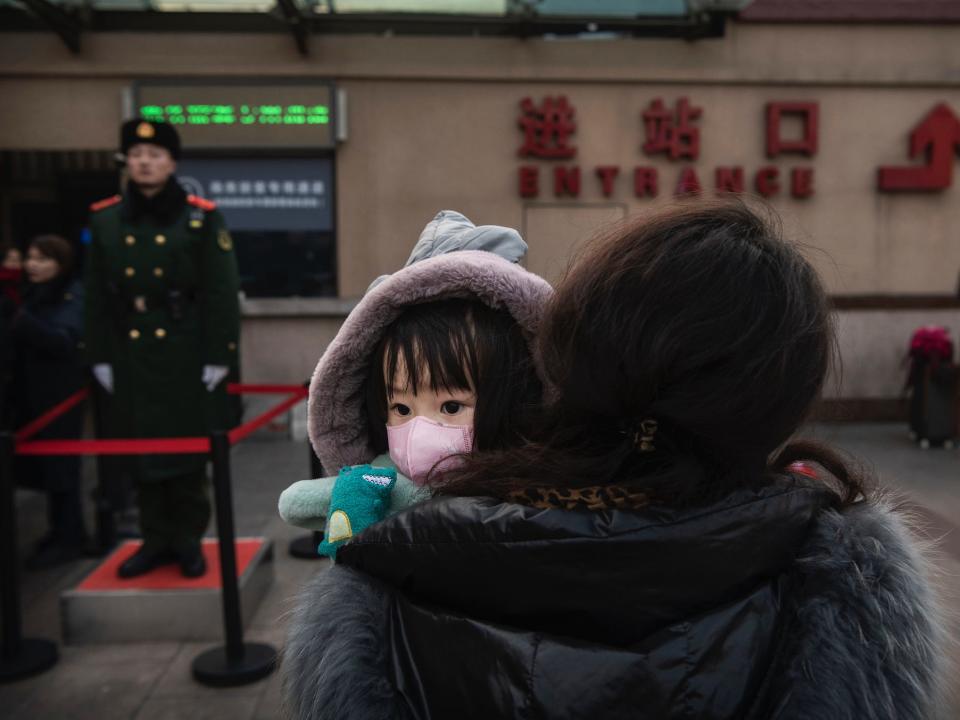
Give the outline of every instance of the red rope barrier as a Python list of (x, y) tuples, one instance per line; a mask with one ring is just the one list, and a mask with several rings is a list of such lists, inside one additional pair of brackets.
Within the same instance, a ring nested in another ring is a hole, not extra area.
[[(211, 449), (209, 438), (202, 437), (86, 440), (73, 439), (28, 441), (34, 435), (87, 397), (89, 389), (83, 389), (29, 423), (15, 434), (16, 454), (37, 456), (48, 455), (139, 455), (162, 454), (190, 454), (209, 453)], [(302, 385), (252, 385), (231, 383), (227, 389), (230, 394), (292, 394), (290, 398), (250, 421), (231, 430), (228, 434), (231, 446), (242, 440), (307, 397), (308, 390)]]
[(79, 440), (45, 440), (25, 442), (16, 446), (16, 454), (21, 455), (131, 455), (154, 454), (193, 454), (210, 452), (210, 442), (208, 438), (198, 437), (178, 438), (128, 439)]
[(296, 393), (300, 394), (305, 398), (307, 394), (307, 389), (301, 385), (282, 385), (260, 384), (249, 384), (229, 383), (227, 387), (228, 394), (291, 394)]
[(307, 396), (307, 392), (305, 388), (297, 387), (297, 394), (256, 418), (242, 425), (235, 428), (228, 433), (230, 444), (233, 445), (245, 438), (277, 416), (296, 405)]
[(26, 425), (15, 433), (15, 441), (21, 442), (26, 440), (33, 436), (70, 410), (86, 398), (89, 393), (88, 388), (83, 388)]

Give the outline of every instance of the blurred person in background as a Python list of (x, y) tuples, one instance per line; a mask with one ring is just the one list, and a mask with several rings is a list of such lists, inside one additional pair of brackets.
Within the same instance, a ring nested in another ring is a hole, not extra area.
[[(94, 375), (107, 394), (104, 429), (110, 437), (149, 438), (202, 436), (214, 429), (229, 429), (236, 419), (227, 417), (226, 376), (236, 363), (239, 329), (238, 274), (232, 239), (213, 203), (185, 193), (174, 174), (180, 154), (180, 139), (172, 125), (137, 118), (122, 124), (121, 151), (125, 156), (128, 179), (124, 193), (93, 204), (91, 220), (92, 240), (86, 271), (85, 340)], [(206, 477), (206, 455), (169, 455), (131, 457), (129, 469), (137, 488), (142, 546), (117, 569), (123, 579), (142, 575), (163, 564), (178, 563), (184, 577), (198, 577), (207, 571), (200, 543), (211, 516)]]
[(0, 264), (0, 268), (6, 271), (18, 271), (22, 270), (23, 258), (21, 250), (14, 245), (4, 245), (0, 247), (0, 257), (2, 257), (2, 264)]
[[(16, 427), (22, 427), (79, 390), (84, 385), (84, 373), (79, 345), (81, 340), (83, 296), (82, 288), (73, 277), (73, 251), (68, 241), (58, 235), (41, 235), (30, 241), (24, 266), (26, 280), (21, 303), (12, 316), (9, 331), (13, 341), (14, 363), (12, 394)], [(41, 569), (75, 559), (81, 555), (86, 536), (83, 518), (80, 484), (80, 458), (76, 456), (46, 456), (27, 459), (20, 464), (20, 477), (47, 493), (48, 529), (28, 562), (30, 568)], [(76, 439), (82, 434), (83, 410), (77, 406), (39, 432), (35, 439)]]

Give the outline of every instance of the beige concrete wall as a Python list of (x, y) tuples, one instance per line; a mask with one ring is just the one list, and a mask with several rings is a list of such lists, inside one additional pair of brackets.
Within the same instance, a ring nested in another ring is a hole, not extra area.
[(0, 76), (35, 77), (53, 76), (100, 77), (225, 75), (243, 78), (258, 75), (326, 76), (344, 79), (368, 78), (530, 81), (566, 81), (782, 83), (955, 85), (960, 74), (960, 57), (956, 52), (960, 29), (955, 25), (843, 25), (730, 24), (724, 38), (695, 41), (656, 39), (626, 39), (597, 41), (451, 37), (315, 36), (309, 39), (310, 56), (300, 57), (290, 34), (252, 34), (92, 33), (83, 35), (81, 55), (72, 55), (54, 34), (7, 33), (0, 44)]
[[(109, 78), (75, 78), (58, 77), (19, 79), (5, 77), (0, 72), (0, 150), (102, 150), (115, 149), (118, 141), (118, 121), (122, 116), (122, 90), (129, 85), (129, 81)], [(0, 48), (4, 41), (0, 35)]]
[(241, 371), (246, 382), (290, 383), (297, 384), (310, 379), (319, 358), (340, 327), (343, 318), (329, 317), (289, 318), (265, 317), (246, 317), (243, 321), (241, 331)]
[(842, 368), (836, 368), (825, 389), (826, 397), (849, 397), (867, 399), (896, 398), (902, 395), (907, 369), (906, 360), (910, 338), (916, 329), (925, 325), (939, 325), (947, 328), (955, 342), (960, 338), (960, 309), (945, 309), (941, 310), (881, 311), (877, 310), (845, 311), (836, 314)]
[[(701, 157), (693, 164), (709, 189), (717, 165), (742, 165), (749, 180), (764, 158), (763, 107), (768, 100), (817, 100), (820, 105), (820, 151), (812, 160), (784, 156), (771, 163), (786, 170), (798, 164), (815, 168), (816, 196), (805, 200), (775, 198), (788, 236), (804, 241), (833, 294), (943, 294), (956, 291), (960, 255), (960, 177), (946, 192), (881, 196), (875, 189), (876, 166), (906, 164), (909, 132), (934, 104), (944, 101), (960, 114), (960, 26), (732, 26), (724, 39), (695, 42), (660, 40), (594, 42), (459, 38), (314, 37), (309, 58), (299, 57), (288, 35), (173, 35), (115, 33), (83, 36), (83, 54), (74, 57), (51, 35), (5, 34), (0, 41), (0, 149), (112, 148), (123, 88), (133, 79), (163, 76), (296, 77), (333, 79), (349, 99), (349, 137), (337, 150), (339, 295), (357, 297), (375, 275), (394, 270), (405, 258), (424, 223), (440, 208), (457, 208), (477, 221), (523, 228), (531, 247), (529, 267), (556, 278), (572, 250), (601, 223), (652, 208), (656, 201), (634, 199), (630, 174), (634, 165), (653, 165), (660, 171), (661, 200), (668, 199), (680, 165), (643, 155), (640, 113), (655, 96), (671, 103), (683, 94), (702, 109)], [(565, 93), (576, 106), (579, 128), (574, 138), (584, 185), (579, 199), (554, 199), (546, 173), (540, 179), (544, 190), (536, 202), (523, 202), (516, 191), (519, 99)], [(842, 395), (887, 398), (898, 391), (900, 350), (914, 327), (934, 320), (935, 312), (889, 313), (843, 313), (840, 325), (846, 377)], [(245, 321), (244, 368), (249, 378), (295, 381), (306, 377), (337, 325), (336, 319), (249, 318)], [(600, 164), (618, 164), (622, 171), (612, 198), (603, 198), (592, 172)]]
[[(915, 330), (924, 325), (946, 326), (955, 341), (960, 337), (960, 309), (888, 311), (876, 310), (842, 311), (835, 314), (838, 337), (838, 351), (841, 363), (833, 367), (824, 389), (824, 396), (828, 398), (886, 399), (901, 397), (907, 368), (905, 361), (910, 338)], [(300, 383), (310, 377), (319, 358), (340, 327), (342, 318), (248, 318), (243, 320), (241, 349), (244, 380), (250, 382)]]
[[(771, 203), (782, 214), (787, 235), (813, 246), (810, 256), (824, 274), (830, 292), (841, 294), (886, 293), (949, 293), (956, 290), (960, 265), (960, 181), (939, 193), (880, 194), (876, 189), (877, 166), (907, 164), (908, 131), (938, 102), (948, 102), (960, 112), (960, 89), (852, 88), (565, 83), (561, 85), (529, 84), (352, 81), (343, 83), (350, 99), (350, 138), (338, 151), (339, 226), (341, 231), (340, 292), (346, 296), (362, 292), (370, 278), (400, 264), (426, 219), (440, 208), (457, 208), (479, 221), (521, 227), (528, 210), (546, 202), (572, 209), (613, 203), (634, 214), (651, 208), (656, 201), (633, 197), (632, 172), (635, 165), (654, 166), (660, 174), (660, 200), (670, 200), (683, 163), (648, 157), (639, 149), (644, 140), (640, 116), (653, 98), (661, 97), (670, 105), (682, 95), (702, 109), (700, 158), (692, 163), (706, 189), (713, 187), (716, 166), (742, 165), (749, 184), (758, 167), (770, 164), (781, 169), (783, 191)], [(541, 168), (541, 197), (526, 203), (517, 194), (517, 170), (523, 162), (515, 156), (523, 135), (516, 127), (519, 100), (528, 95), (536, 99), (562, 92), (577, 107), (576, 158), (562, 164), (580, 166), (583, 188), (578, 199), (553, 197), (551, 174), (555, 161), (532, 162)], [(820, 103), (820, 150), (813, 159), (784, 155), (771, 162), (764, 157), (764, 103), (775, 100), (814, 100)], [(527, 229), (532, 255), (561, 255), (585, 229), (580, 223), (564, 227)], [(814, 168), (816, 195), (800, 200), (789, 197), (786, 178), (793, 167)], [(618, 165), (622, 169), (611, 198), (604, 197), (593, 171), (597, 165)]]
[[(516, 195), (517, 101), (526, 95), (567, 94), (577, 107), (579, 126), (575, 139), (585, 188), (579, 201), (562, 200), (570, 208), (613, 201), (636, 213), (651, 204), (632, 199), (628, 174), (636, 163), (658, 166), (665, 190), (676, 182), (677, 164), (647, 158), (637, 149), (643, 139), (638, 115), (654, 96), (671, 101), (684, 94), (702, 109), (702, 155), (695, 167), (708, 184), (717, 165), (742, 164), (749, 180), (763, 159), (763, 103), (775, 99), (818, 100), (821, 108), (820, 153), (810, 164), (816, 171), (816, 197), (801, 202), (783, 198), (774, 202), (791, 232), (827, 252), (817, 260), (835, 294), (943, 292), (955, 290), (960, 262), (958, 183), (944, 193), (881, 196), (874, 188), (877, 165), (905, 163), (908, 133), (932, 105), (943, 100), (960, 112), (960, 27), (953, 26), (732, 26), (726, 38), (693, 43), (667, 40), (592, 42), (493, 39), (314, 37), (309, 58), (299, 58), (287, 36), (105, 34), (84, 36), (84, 53), (73, 57), (53, 35), (7, 34), (0, 45), (0, 145), (5, 149), (112, 148), (123, 88), (135, 77), (217, 75), (253, 78), (273, 75), (327, 77), (337, 80), (349, 97), (350, 138), (338, 151), (338, 169), (341, 295), (359, 295), (371, 276), (396, 268), (426, 217), (442, 207), (458, 207), (484, 221), (522, 225), (527, 207)], [(623, 168), (614, 197), (604, 199), (592, 174), (596, 165), (613, 163)], [(544, 253), (560, 254), (574, 239), (554, 235), (529, 238)], [(786, 170), (796, 162), (784, 156), (775, 163)]]

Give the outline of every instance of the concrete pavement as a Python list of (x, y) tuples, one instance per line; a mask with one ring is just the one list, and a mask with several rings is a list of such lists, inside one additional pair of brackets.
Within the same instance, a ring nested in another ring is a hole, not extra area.
[[(61, 646), (61, 660), (51, 671), (27, 680), (0, 686), (0, 715), (11, 720), (154, 720), (193, 719), (266, 720), (281, 717), (277, 674), (246, 687), (213, 690), (193, 682), (189, 668), (193, 658), (213, 645), (171, 642), (150, 644)], [(291, 440), (283, 427), (275, 426), (234, 447), (232, 456), (237, 535), (262, 535), (274, 539), (276, 582), (259, 609), (246, 636), (249, 640), (271, 643), (280, 650), (292, 599), (304, 580), (327, 564), (326, 560), (305, 561), (292, 558), (285, 551), (290, 540), (305, 533), (286, 526), (275, 513), (278, 493), (292, 482), (309, 476), (307, 443)], [(941, 592), (953, 615), (951, 628), (954, 637), (960, 639), (960, 509), (960, 450), (920, 450), (910, 442), (902, 425), (820, 425), (807, 429), (810, 436), (833, 443), (867, 460), (885, 486), (893, 488), (921, 507), (930, 532), (941, 539)], [(25, 635), (60, 639), (59, 592), (76, 584), (96, 564), (93, 560), (82, 560), (55, 570), (22, 574)], [(42, 497), (22, 491), (17, 497), (21, 555), (42, 533), (44, 512)], [(950, 713), (947, 718), (960, 718), (960, 690), (958, 686)], [(92, 462), (85, 466), (88, 484), (92, 482)]]

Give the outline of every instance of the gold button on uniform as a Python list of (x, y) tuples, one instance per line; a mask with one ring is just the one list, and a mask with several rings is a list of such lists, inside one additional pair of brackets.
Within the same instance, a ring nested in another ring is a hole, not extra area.
[(163, 339), (166, 335), (166, 333), (165, 329), (161, 328), (157, 328), (154, 333), (156, 338), (161, 339)]
[(125, 275), (128, 277), (133, 277), (135, 274), (135, 269), (131, 267), (127, 267), (125, 270)]
[(129, 331), (129, 336), (132, 340), (136, 340), (140, 337), (140, 333), (139, 330), (134, 328)]
[(131, 235), (127, 235), (125, 238), (125, 243), (129, 246), (130, 246), (134, 245), (136, 241), (135, 237)]
[(159, 267), (155, 267), (157, 268), (154, 268), (153, 273), (157, 278), (163, 277), (164, 273), (163, 269)]
[(166, 241), (165, 235), (159, 234), (155, 236), (155, 241), (157, 245), (164, 245)]
[(231, 341), (228, 345), (228, 349), (231, 351), (235, 351), (237, 347), (236, 343), (232, 342)]

